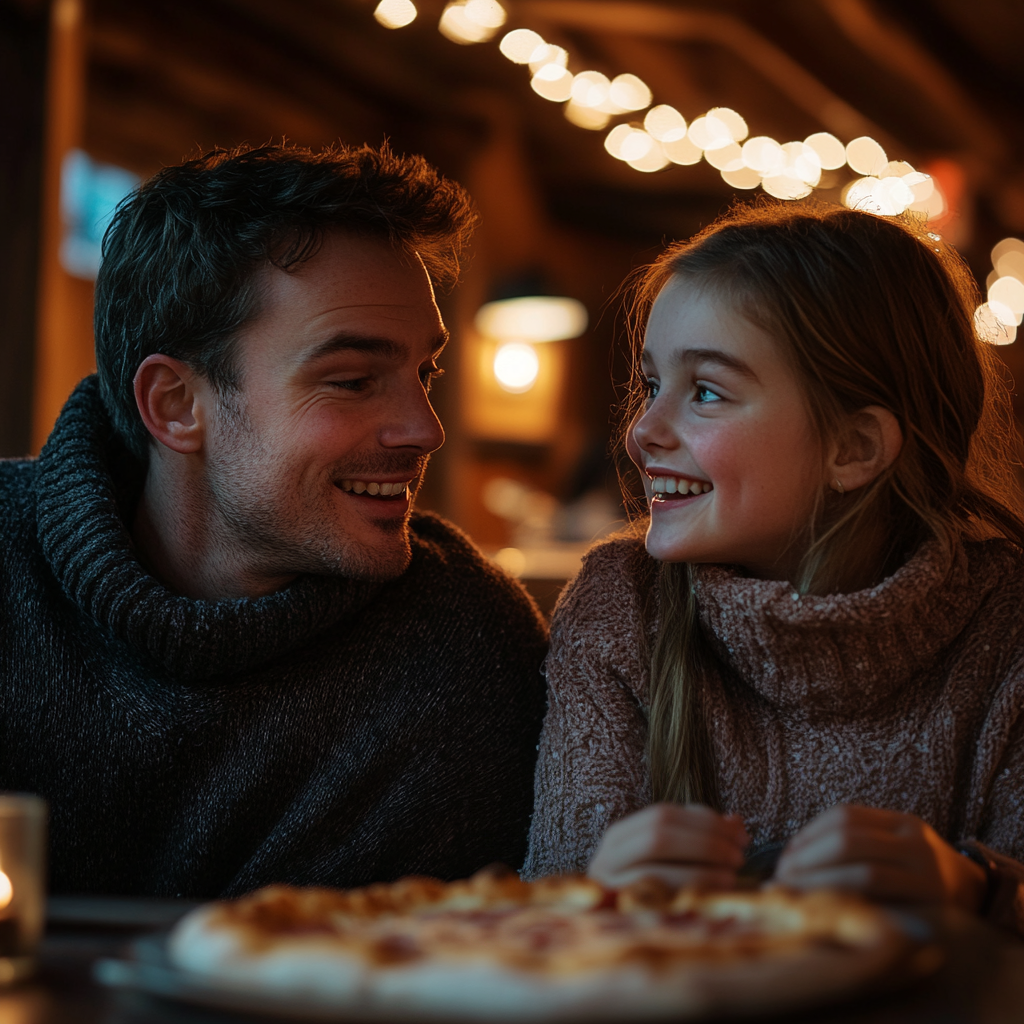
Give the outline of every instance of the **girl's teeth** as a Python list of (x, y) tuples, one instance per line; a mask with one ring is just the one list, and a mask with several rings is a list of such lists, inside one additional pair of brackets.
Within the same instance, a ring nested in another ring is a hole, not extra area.
[(714, 487), (707, 482), (670, 477), (654, 477), (651, 483), (652, 491), (657, 494), (663, 494), (698, 495), (710, 492)]

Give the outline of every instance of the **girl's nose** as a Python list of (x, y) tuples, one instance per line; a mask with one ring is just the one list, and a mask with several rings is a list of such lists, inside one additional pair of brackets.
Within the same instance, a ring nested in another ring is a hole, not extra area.
[(655, 449), (670, 449), (678, 446), (678, 438), (663, 414), (662, 408), (656, 400), (632, 425), (627, 435), (627, 450), (633, 458), (631, 446), (636, 446), (638, 456), (641, 450), (649, 453)]

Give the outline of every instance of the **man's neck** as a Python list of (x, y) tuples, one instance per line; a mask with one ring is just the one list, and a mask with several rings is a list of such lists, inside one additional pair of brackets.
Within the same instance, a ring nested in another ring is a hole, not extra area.
[(199, 481), (172, 474), (160, 462), (151, 462), (132, 528), (132, 535), (137, 555), (145, 568), (171, 591), (193, 599), (220, 600), (261, 597), (281, 589), (294, 579), (294, 575), (281, 576), (262, 573), (229, 542), (225, 525), (216, 516), (209, 496)]

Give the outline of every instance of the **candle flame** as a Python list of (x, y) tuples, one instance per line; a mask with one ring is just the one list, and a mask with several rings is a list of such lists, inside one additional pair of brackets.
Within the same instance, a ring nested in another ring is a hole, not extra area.
[(0, 909), (4, 908), (11, 902), (13, 895), (13, 888), (9, 877), (0, 869)]

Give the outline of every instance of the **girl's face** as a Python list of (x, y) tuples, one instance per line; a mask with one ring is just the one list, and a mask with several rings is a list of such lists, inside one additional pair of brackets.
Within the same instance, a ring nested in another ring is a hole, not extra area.
[(794, 540), (803, 534), (825, 481), (821, 449), (797, 377), (772, 338), (707, 289), (699, 291), (676, 276), (660, 291), (647, 325), (642, 362), (649, 389), (645, 409), (630, 428), (626, 449), (643, 474), (651, 515), (646, 547), (652, 556), (662, 561), (736, 564), (760, 578), (791, 579), (803, 552)]

